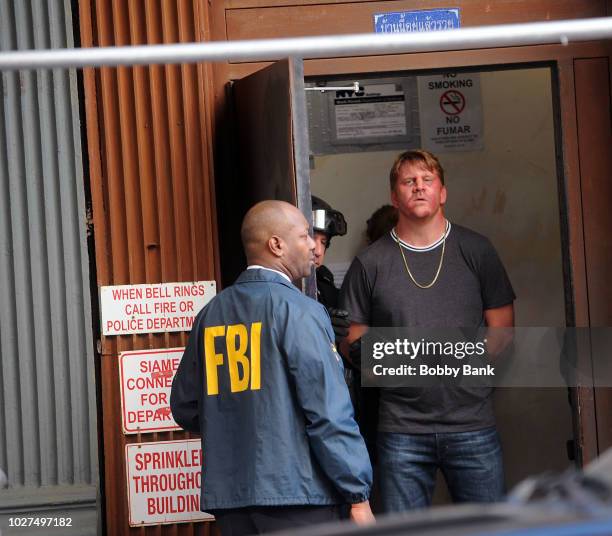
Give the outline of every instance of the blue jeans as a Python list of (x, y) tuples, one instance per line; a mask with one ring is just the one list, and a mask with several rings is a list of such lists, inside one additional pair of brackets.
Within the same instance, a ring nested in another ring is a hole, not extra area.
[(495, 426), (477, 431), (450, 433), (418, 434), (389, 433), (379, 432), (377, 440), (380, 496), (384, 512), (399, 512), (429, 506), (432, 498), (438, 468), (442, 471), (452, 498), (454, 502), (497, 502), (504, 496), (504, 477), (501, 446)]

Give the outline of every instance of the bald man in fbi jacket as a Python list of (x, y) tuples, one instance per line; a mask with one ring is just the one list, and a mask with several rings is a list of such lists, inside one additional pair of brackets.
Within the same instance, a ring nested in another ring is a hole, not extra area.
[(223, 534), (255, 534), (338, 519), (341, 505), (350, 504), (351, 519), (360, 524), (374, 521), (368, 502), (372, 479), (372, 471), (365, 445), (354, 420), (341, 362), (334, 345), (334, 335), (328, 314), (323, 306), (300, 292), (292, 283), (310, 274), (314, 263), (314, 242), (309, 234), (309, 224), (297, 207), (281, 201), (263, 201), (250, 209), (244, 219), (241, 231), (248, 267), (232, 286), (222, 291), (197, 316), (184, 354), (172, 386), (171, 407), (174, 418), (184, 429), (201, 435), (203, 452), (201, 510), (213, 513)]

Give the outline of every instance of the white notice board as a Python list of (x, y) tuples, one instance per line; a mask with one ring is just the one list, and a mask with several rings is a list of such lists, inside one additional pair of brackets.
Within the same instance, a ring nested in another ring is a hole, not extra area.
[(424, 149), (437, 153), (445, 152), (483, 150), (483, 128), (480, 77), (480, 73), (447, 73), (440, 75), (418, 77), (419, 110), (421, 135), (421, 145)]
[(366, 85), (357, 93), (350, 91), (337, 91), (334, 101), (335, 137), (337, 142), (345, 142), (368, 138), (392, 137), (403, 136), (407, 135), (405, 94), (400, 85), (399, 89), (395, 84), (374, 84)]
[(126, 468), (129, 514), (129, 526), (137, 526), (199, 521), (215, 519), (211, 515), (200, 511), (201, 469), (202, 459), (201, 440), (188, 440), (126, 444)]
[(190, 331), (196, 314), (216, 295), (216, 281), (198, 281), (196, 282), (187, 282), (110, 286), (101, 287), (100, 294), (102, 334), (106, 336), (144, 333)]

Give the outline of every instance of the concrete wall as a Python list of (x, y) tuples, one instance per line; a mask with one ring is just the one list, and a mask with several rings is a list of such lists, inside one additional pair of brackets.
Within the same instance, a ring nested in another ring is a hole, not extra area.
[[(40, 70), (2, 73), (0, 115), (0, 292), (3, 301), (0, 310), (0, 467), (8, 474), (8, 489), (0, 489), (0, 529), (9, 534), (97, 534), (100, 518), (96, 393), (86, 209), (81, 132), (76, 70)], [(0, 50), (74, 47), (72, 3), (68, 0), (50, 0), (46, 2), (12, 2), (1, 0), (0, 5)], [(45, 527), (8, 527), (11, 517), (70, 518), (70, 525)]]

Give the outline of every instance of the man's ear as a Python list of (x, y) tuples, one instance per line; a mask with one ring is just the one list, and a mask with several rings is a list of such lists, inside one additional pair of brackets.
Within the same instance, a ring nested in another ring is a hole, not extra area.
[(442, 206), (446, 204), (447, 198), (447, 191), (445, 186), (443, 186), (441, 190), (440, 197), (440, 203)]
[(279, 257), (283, 257), (285, 248), (284, 242), (282, 238), (276, 235), (272, 235), (268, 241), (268, 247), (270, 251), (274, 256)]

